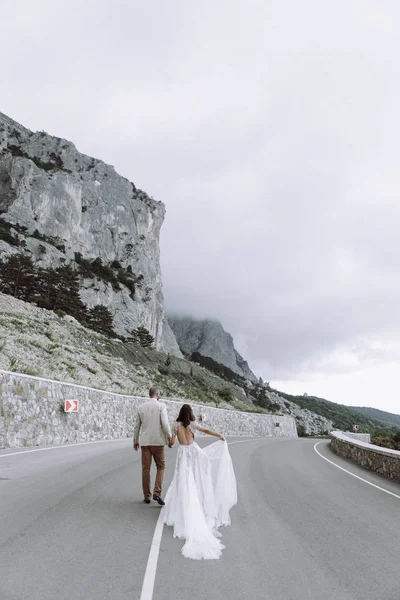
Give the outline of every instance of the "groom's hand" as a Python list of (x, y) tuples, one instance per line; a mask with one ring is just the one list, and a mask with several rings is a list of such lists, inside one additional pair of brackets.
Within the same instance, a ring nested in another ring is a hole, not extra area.
[(135, 443), (134, 446), (134, 450), (137, 451), (139, 450), (139, 443)]

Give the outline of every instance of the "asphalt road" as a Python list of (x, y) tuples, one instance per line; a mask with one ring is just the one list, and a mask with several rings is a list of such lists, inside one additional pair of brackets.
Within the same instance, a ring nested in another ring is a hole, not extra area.
[[(166, 600), (170, 598), (252, 600), (400, 600), (400, 486), (363, 470), (331, 453), (328, 441), (319, 442), (317, 449), (330, 460), (382, 488), (373, 487), (324, 461), (314, 450), (315, 440), (251, 439), (229, 446), (238, 482), (238, 504), (232, 511), (233, 526), (223, 529), (224, 555), (219, 561), (192, 561), (181, 557), (182, 540), (173, 539), (171, 528), (164, 528), (156, 570), (153, 600)], [(17, 450), (0, 450), (0, 600), (139, 600), (153, 537), (160, 510), (157, 504), (145, 505), (142, 501), (139, 453), (133, 453), (130, 439), (23, 453)], [(167, 450), (166, 490), (172, 478), (176, 450)]]

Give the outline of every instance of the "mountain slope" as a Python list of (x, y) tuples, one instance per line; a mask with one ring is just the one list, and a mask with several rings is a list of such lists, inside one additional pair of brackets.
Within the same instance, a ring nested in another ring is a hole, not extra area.
[(390, 425), (400, 427), (400, 414), (395, 414), (369, 407), (349, 407), (354, 411), (366, 417), (381, 421), (384, 425)]
[(312, 396), (294, 396), (277, 390), (273, 390), (275, 394), (282, 398), (294, 403), (303, 409), (307, 409), (313, 413), (320, 415), (331, 421), (335, 429), (340, 429), (344, 431), (353, 431), (353, 425), (358, 424), (360, 428), (360, 432), (372, 432), (376, 430), (384, 428), (389, 429), (396, 429), (396, 423), (384, 423), (380, 420), (367, 414), (363, 414), (354, 408), (329, 401), (325, 399)]
[(210, 357), (217, 362), (224, 365), (233, 371), (253, 382), (259, 381), (250, 369), (248, 364), (238, 352), (235, 348), (232, 336), (226, 331), (218, 321), (208, 320), (198, 320), (188, 317), (183, 317), (168, 315), (168, 321), (180, 348), (185, 355), (189, 356), (196, 352), (206, 357)]
[(220, 377), (208, 369), (187, 360), (169, 356), (152, 348), (144, 348), (139, 345), (111, 339), (83, 327), (71, 316), (60, 317), (55, 313), (0, 293), (0, 369), (68, 382), (128, 395), (147, 396), (150, 385), (158, 385), (161, 397), (191, 401), (221, 408), (254, 412), (292, 415), (308, 434), (316, 434), (329, 431), (332, 425), (329, 421), (280, 398), (257, 385), (251, 384), (236, 374), (236, 383)]

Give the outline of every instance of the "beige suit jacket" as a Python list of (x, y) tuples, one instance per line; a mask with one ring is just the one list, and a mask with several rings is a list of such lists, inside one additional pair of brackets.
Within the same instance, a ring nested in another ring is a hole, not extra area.
[(142, 446), (163, 446), (169, 443), (171, 437), (171, 433), (166, 406), (161, 402), (156, 399), (150, 399), (146, 402), (139, 406), (134, 431), (134, 444), (138, 443)]

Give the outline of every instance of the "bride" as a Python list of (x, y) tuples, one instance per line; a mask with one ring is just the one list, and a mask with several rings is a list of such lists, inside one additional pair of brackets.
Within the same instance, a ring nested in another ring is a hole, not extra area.
[[(165, 499), (164, 523), (174, 527), (174, 537), (186, 540), (182, 550), (183, 556), (193, 559), (218, 559), (225, 547), (220, 540), (221, 535), (216, 528), (232, 523), (228, 512), (237, 503), (237, 493), (236, 480), (227, 443), (223, 435), (201, 427), (196, 422), (191, 406), (185, 403), (181, 409), (178, 417), (172, 428), (172, 436), (169, 447), (173, 446), (177, 437), (179, 444), (174, 475), (170, 488)], [(202, 448), (194, 441), (196, 430), (219, 438), (221, 441)]]

